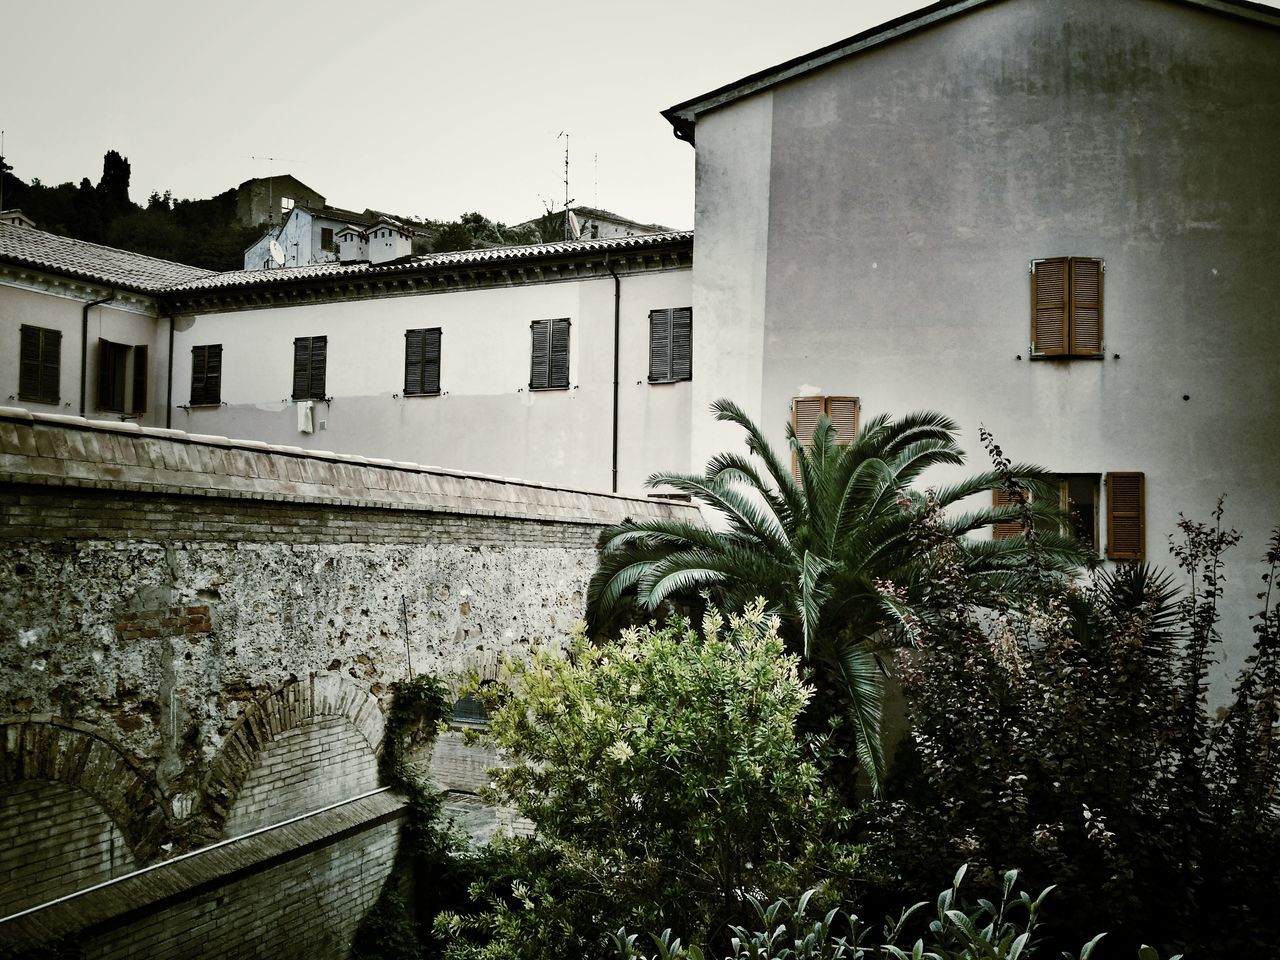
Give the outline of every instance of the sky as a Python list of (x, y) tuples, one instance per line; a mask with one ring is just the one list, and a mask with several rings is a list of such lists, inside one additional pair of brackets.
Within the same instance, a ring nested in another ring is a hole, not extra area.
[(565, 0), (537, 4), (528, 0), (310, 0), (306, 3), (170, 0), (29, 0), (8, 4), (0, 118), (6, 157), (17, 176), (50, 184), (100, 178), (103, 153), (115, 148), (132, 162), (131, 199), (143, 203), (154, 189), (193, 199), (212, 196), (253, 177), (290, 172), (337, 206), (448, 220), (473, 210), (511, 225), (564, 203), (564, 148), (568, 134), (571, 200), (647, 222), (688, 229), (693, 220), (694, 150), (674, 137), (660, 110), (925, 5), (913, 0)]
[(50, 184), (100, 178), (103, 153), (115, 148), (132, 163), (131, 198), (143, 204), (154, 189), (183, 198), (207, 198), (254, 177), (290, 172), (337, 206), (448, 220), (473, 209), (510, 225), (564, 203), (564, 132), (570, 149), (570, 199), (644, 221), (685, 229), (693, 225), (693, 148), (674, 137), (660, 110), (923, 5), (906, 0), (642, 0), (553, 0), (454, 0), (312, 0), (306, 3), (166, 0), (30, 0), (6, 6), (6, 36), (0, 118), (6, 158), (20, 178)]

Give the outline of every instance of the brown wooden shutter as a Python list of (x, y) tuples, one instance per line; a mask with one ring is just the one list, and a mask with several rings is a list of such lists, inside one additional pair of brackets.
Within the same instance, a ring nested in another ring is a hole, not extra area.
[(60, 331), (24, 325), (20, 326), (20, 344), (19, 357), (20, 363), (18, 395), (21, 399), (47, 403), (58, 403), (60, 396)]
[(206, 346), (205, 389), (205, 396), (204, 403), (213, 404), (221, 403), (220, 393), (222, 344), (215, 344)]
[(293, 378), (292, 399), (297, 400), (304, 400), (310, 398), (310, 370), (311, 338), (307, 337), (295, 338), (295, 351), (293, 369)]
[(677, 381), (691, 380), (692, 376), (692, 308), (686, 307), (672, 310), (671, 357), (671, 379)]
[(197, 345), (192, 347), (192, 359), (190, 397), (189, 401), (190, 405), (200, 405), (206, 403), (205, 396), (206, 389), (208, 346), (204, 345)]
[(326, 394), (327, 340), (325, 336), (312, 337), (310, 379), (311, 397), (315, 399), (324, 399)]
[(132, 396), (131, 413), (136, 414), (144, 414), (147, 408), (148, 364), (148, 349), (146, 345), (138, 345), (133, 347), (133, 357)]
[(844, 445), (852, 444), (857, 435), (859, 423), (860, 403), (857, 397), (827, 397), (825, 405), (825, 411), (833, 427), (837, 444)]
[(1070, 264), (1070, 315), (1069, 319), (1070, 351), (1072, 355), (1088, 356), (1101, 354), (1103, 333), (1102, 322), (1102, 303), (1103, 265), (1101, 260), (1085, 258), (1072, 258)]
[(1106, 475), (1107, 513), (1107, 558), (1115, 560), (1142, 560), (1145, 555), (1145, 529), (1144, 474), (1140, 472), (1111, 472)]
[(1067, 355), (1068, 351), (1068, 308), (1068, 258), (1054, 258), (1035, 262), (1032, 277), (1032, 350), (1036, 355), (1047, 356)]
[(551, 338), (549, 379), (548, 386), (555, 387), (569, 387), (569, 343), (570, 321), (566, 319), (558, 319), (551, 322)]
[(441, 346), (442, 332), (441, 328), (428, 328), (425, 332), (423, 345), (422, 370), (422, 392), (429, 395), (436, 395), (440, 393), (441, 368)]
[(423, 393), (423, 370), (425, 329), (413, 329), (405, 331), (405, 359), (403, 392), (405, 396), (417, 395)]
[(531, 323), (532, 340), (530, 385), (531, 389), (546, 388), (549, 384), (550, 344), (551, 320), (541, 320)]
[[(1023, 532), (1020, 518), (1009, 519), (992, 524), (993, 539), (998, 540), (1007, 539), (1021, 535)], [(993, 507), (1003, 507), (1016, 505), (1012, 492), (1002, 486), (992, 490), (992, 501)]]
[(666, 382), (672, 380), (672, 362), (671, 311), (667, 309), (649, 311), (649, 382)]
[[(811, 448), (814, 433), (818, 419), (825, 411), (825, 397), (804, 397), (792, 399), (792, 425), (795, 436), (802, 449)], [(792, 471), (795, 479), (799, 480), (798, 456), (793, 450), (792, 459)]]
[(97, 409), (124, 413), (125, 405), (125, 370), (128, 350), (127, 346), (99, 338), (98, 350)]

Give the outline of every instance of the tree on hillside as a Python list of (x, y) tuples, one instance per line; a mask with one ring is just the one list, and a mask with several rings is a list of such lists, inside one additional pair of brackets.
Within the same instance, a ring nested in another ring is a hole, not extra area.
[[(589, 613), (595, 626), (606, 624), (630, 603), (653, 612), (670, 596), (690, 600), (705, 590), (718, 605), (732, 610), (761, 595), (782, 621), (783, 634), (814, 676), (826, 715), (839, 721), (876, 793), (885, 767), (881, 748), (882, 672), (876, 649), (908, 643), (933, 611), (925, 603), (940, 554), (955, 557), (973, 602), (1001, 608), (1016, 594), (1029, 544), (1025, 535), (1000, 540), (972, 538), (966, 535), (1023, 515), (1051, 527), (1034, 539), (1043, 561), (1059, 572), (1076, 568), (1083, 558), (1074, 540), (1055, 531), (1061, 520), (1043, 468), (1018, 464), (1003, 474), (993, 469), (927, 492), (916, 487), (928, 467), (963, 465), (954, 422), (933, 412), (870, 419), (850, 445), (839, 445), (828, 418), (820, 418), (810, 447), (798, 441), (791, 426), (786, 434), (798, 468), (798, 479), (741, 409), (723, 399), (712, 406), (717, 419), (737, 424), (745, 431), (748, 456), (727, 452), (712, 459), (703, 475), (656, 474), (647, 485), (674, 488), (721, 517), (725, 530), (674, 520), (627, 521), (604, 532), (602, 562), (589, 587)], [(1020, 507), (991, 507), (990, 492), (1006, 483), (1006, 476), (1037, 495)], [(986, 493), (984, 506), (963, 510), (961, 501)]]

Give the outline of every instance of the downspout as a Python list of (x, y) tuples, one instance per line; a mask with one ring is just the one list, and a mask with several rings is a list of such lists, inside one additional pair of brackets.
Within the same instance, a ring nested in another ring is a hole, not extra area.
[(611, 492), (618, 493), (619, 408), (620, 388), (620, 278), (606, 258), (606, 268), (612, 277), (615, 285), (614, 298), (613, 374), (612, 409), (612, 485)]
[(86, 413), (87, 357), (89, 309), (94, 306), (109, 302), (116, 298), (112, 290), (111, 295), (85, 303), (82, 308), (82, 323), (79, 416), (84, 417)]
[(174, 351), (175, 319), (171, 313), (168, 318), (169, 322), (168, 335), (168, 349), (166, 383), (166, 415), (165, 428), (172, 428), (172, 383)]

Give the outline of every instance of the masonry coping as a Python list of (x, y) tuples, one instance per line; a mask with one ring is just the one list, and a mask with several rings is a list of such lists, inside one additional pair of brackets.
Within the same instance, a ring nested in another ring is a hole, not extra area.
[[(677, 518), (697, 522), (700, 514), (693, 505), (566, 488), (416, 464), (188, 433), (182, 431), (0, 407), (0, 482), (218, 498), (246, 498), (341, 506), (356, 506), (600, 525), (635, 519)], [(226, 456), (227, 449), (240, 452), (239, 457)]]

